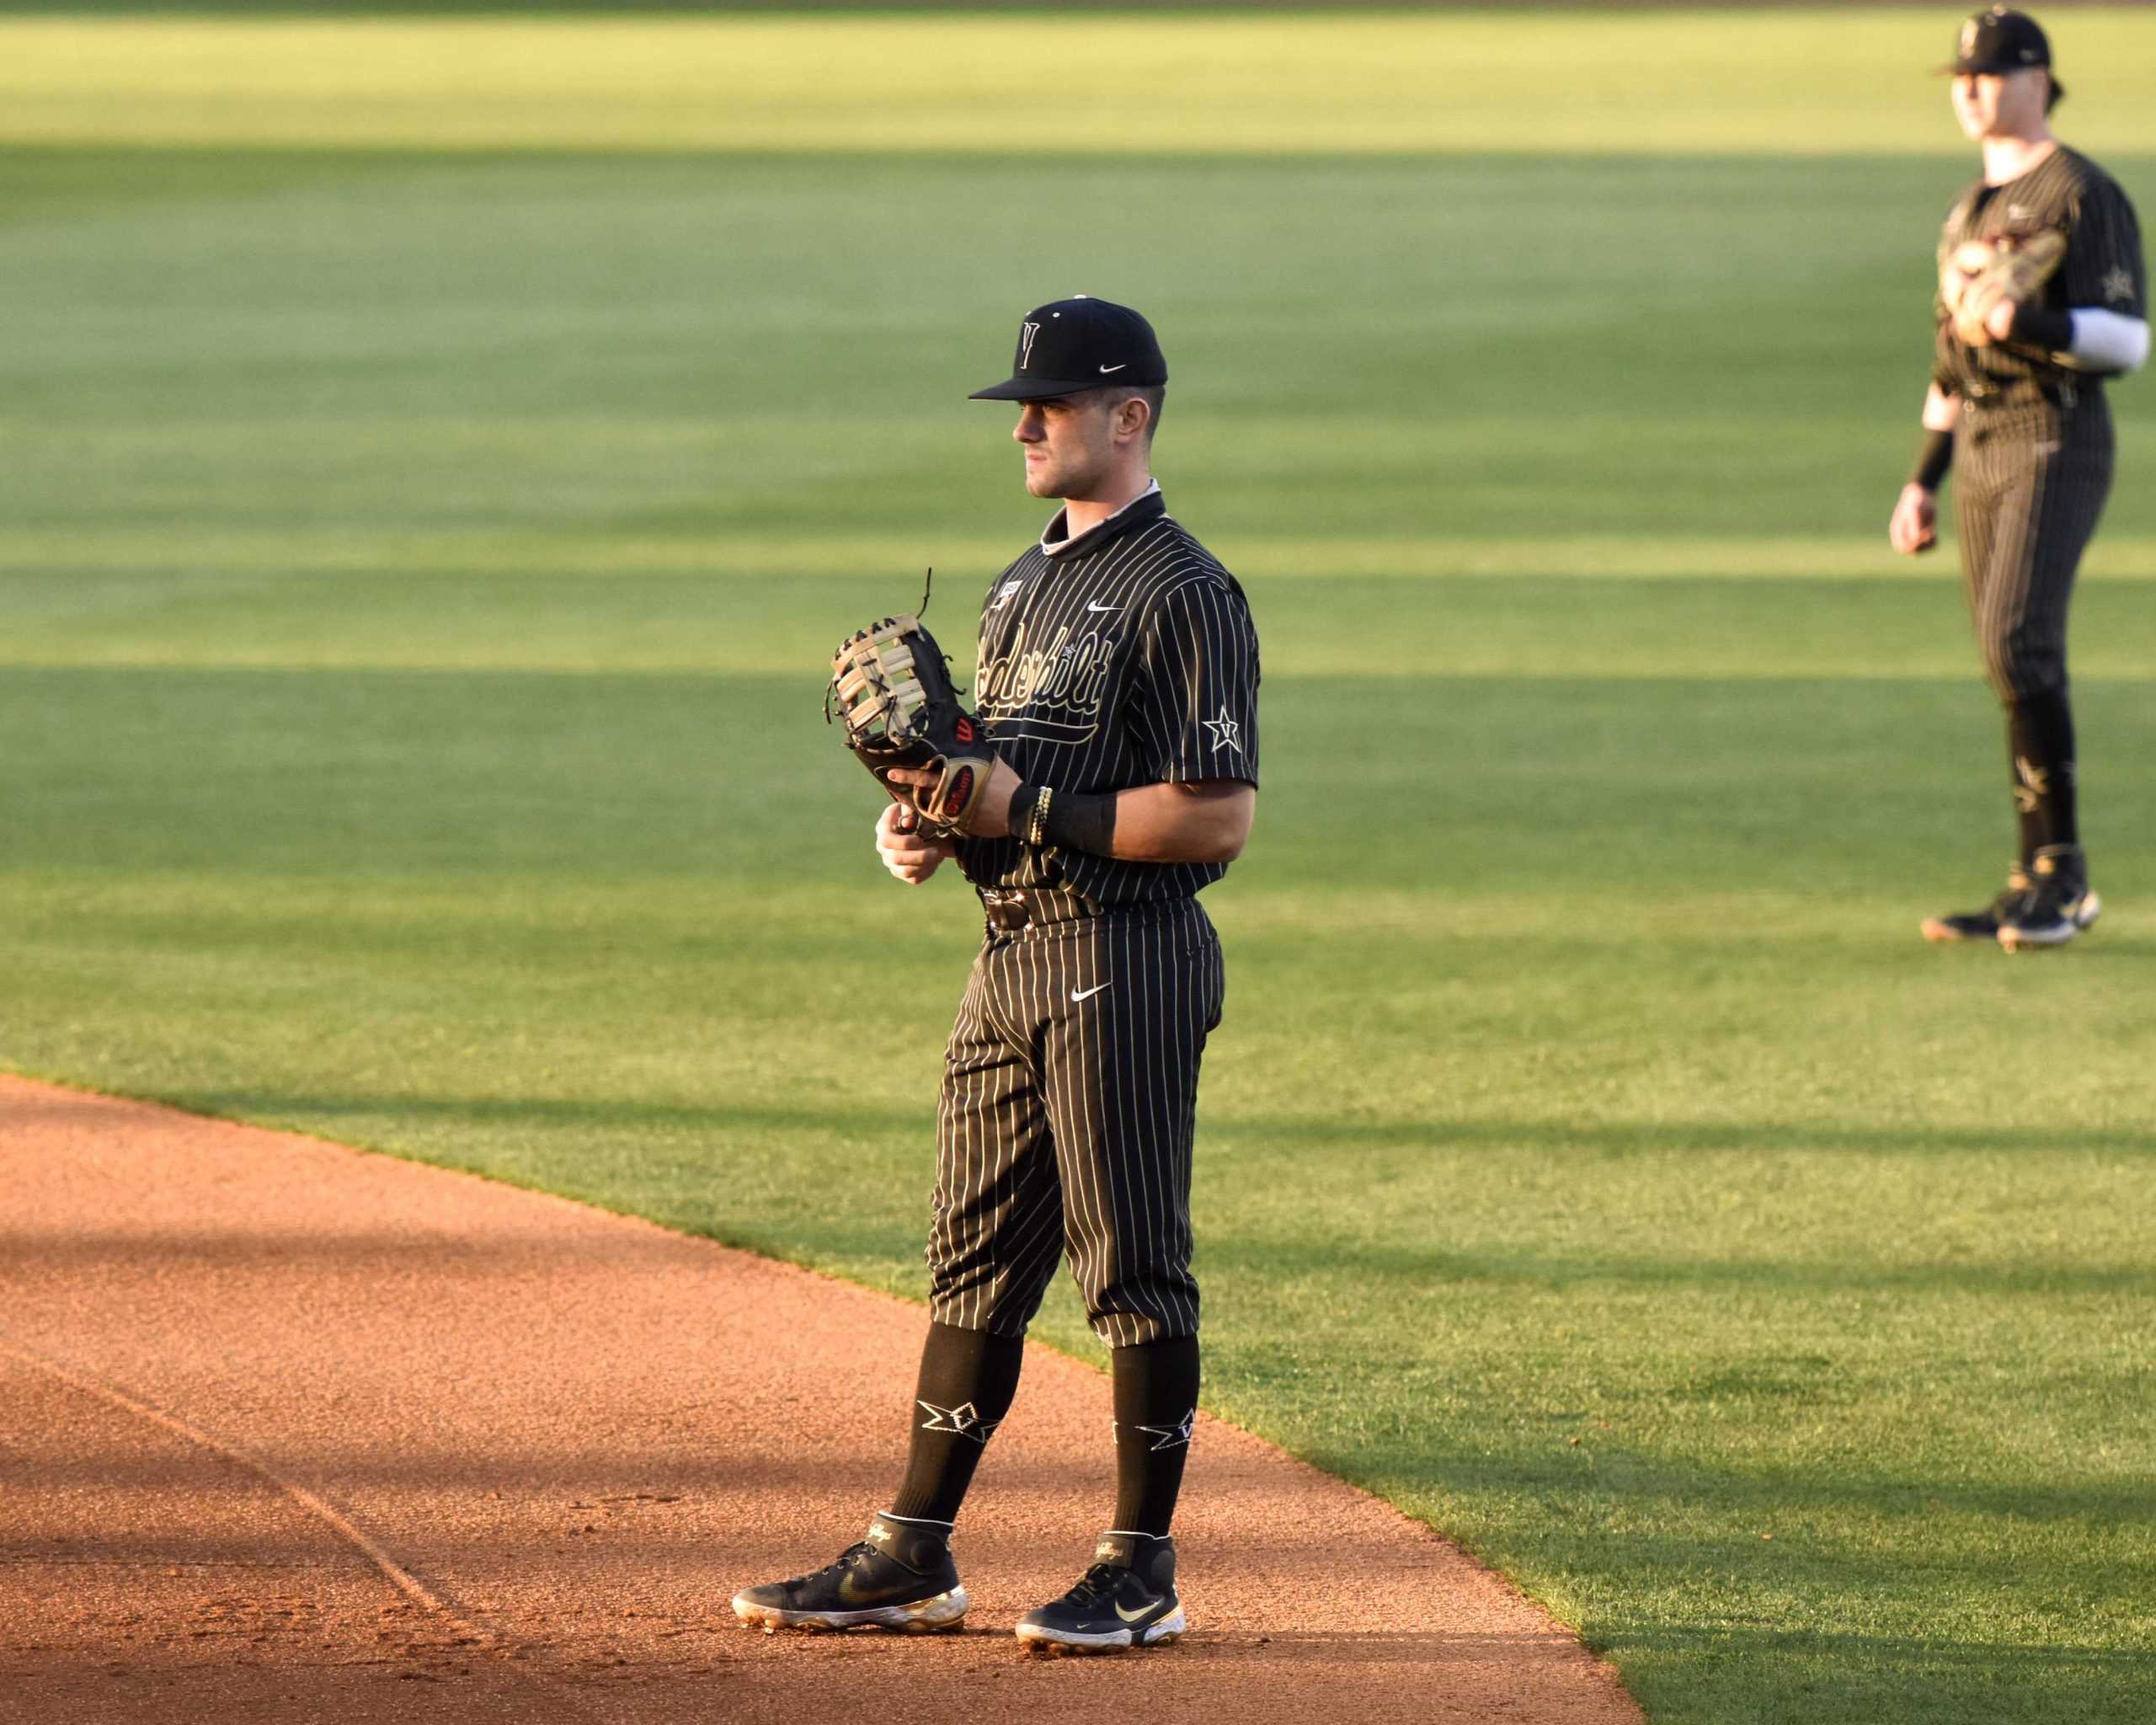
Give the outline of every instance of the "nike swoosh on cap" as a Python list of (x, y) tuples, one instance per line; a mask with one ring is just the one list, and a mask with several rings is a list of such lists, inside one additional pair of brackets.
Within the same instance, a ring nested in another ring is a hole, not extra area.
[(1099, 371), (1104, 375), (1112, 373), (1127, 368), (1129, 362), (1123, 362), (1115, 366), (1101, 365), (1098, 368)]

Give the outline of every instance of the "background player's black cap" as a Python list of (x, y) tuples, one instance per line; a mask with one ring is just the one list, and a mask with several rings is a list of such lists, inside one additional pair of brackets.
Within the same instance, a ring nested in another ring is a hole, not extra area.
[(1956, 59), (1940, 71), (1951, 74), (2003, 73), (2027, 69), (2052, 67), (2051, 54), (2047, 35), (2031, 16), (1996, 5), (1989, 10), (1972, 15), (1963, 22), (1957, 40)]
[(1107, 301), (1080, 296), (1045, 304), (1027, 313), (1019, 330), (1011, 377), (1006, 381), (972, 393), (970, 398), (1023, 401), (1047, 399), (1113, 385), (1155, 386), (1167, 382), (1167, 366), (1150, 323), (1135, 310)]

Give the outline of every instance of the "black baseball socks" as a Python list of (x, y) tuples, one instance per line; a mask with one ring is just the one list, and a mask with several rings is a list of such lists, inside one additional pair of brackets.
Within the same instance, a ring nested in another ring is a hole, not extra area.
[(2063, 687), (2018, 697), (2008, 706), (2009, 740), (2014, 778), (2013, 788), (2020, 828), (2020, 860), (2025, 867), (2041, 848), (2079, 846), (2074, 730), (2066, 690)]
[(989, 1439), (1007, 1413), (1019, 1382), (1023, 1347), (1022, 1339), (932, 1322), (924, 1347), (917, 1383), (906, 1475), (889, 1512), (899, 1519), (953, 1522)]
[(1113, 1349), (1111, 1354), (1118, 1474), (1118, 1498), (1113, 1529), (1159, 1537), (1168, 1535), (1191, 1440), (1200, 1380), (1198, 1342), (1193, 1335)]
[[(987, 1443), (1015, 1399), (1022, 1360), (1022, 1340), (934, 1322), (924, 1347), (915, 1396), (907, 1471), (889, 1513), (903, 1519), (953, 1523)], [(1118, 1482), (1114, 1527), (1134, 1533), (1165, 1537), (1169, 1531), (1191, 1440), (1199, 1384), (1199, 1349), (1196, 1337), (1182, 1337), (1111, 1350)]]

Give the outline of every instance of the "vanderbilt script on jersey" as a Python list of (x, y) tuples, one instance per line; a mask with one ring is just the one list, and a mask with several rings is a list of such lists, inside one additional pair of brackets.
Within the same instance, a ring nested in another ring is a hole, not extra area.
[(1076, 631), (1069, 625), (1057, 629), (1047, 641), (1037, 644), (1030, 637), (1027, 624), (1018, 624), (1004, 651), (984, 660), (978, 672), (975, 694), (978, 712), (995, 725), (998, 734), (1053, 743), (1081, 744), (1094, 737), (1102, 724), (1112, 664), (1121, 638), (1108, 632), (1113, 623)]

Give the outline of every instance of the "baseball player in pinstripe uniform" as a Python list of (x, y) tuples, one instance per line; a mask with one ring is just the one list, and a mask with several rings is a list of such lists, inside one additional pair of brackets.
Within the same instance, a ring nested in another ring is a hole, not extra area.
[(1150, 466), (1168, 372), (1150, 325), (1130, 308), (1083, 296), (1042, 306), (1022, 320), (1011, 377), (975, 397), (1015, 402), (1027, 490), (1064, 503), (1039, 538), (992, 583), (984, 601), (974, 704), (998, 760), (969, 837), (929, 837), (895, 802), (878, 820), (876, 849), (894, 877), (917, 885), (953, 859), (983, 903), (986, 927), (948, 1044), (938, 1110), (938, 1163), (930, 1248), (932, 1321), (914, 1391), (908, 1467), (895, 1498), (861, 1541), (823, 1571), (737, 1595), (737, 1615), (763, 1627), (952, 1627), (968, 1609), (949, 1546), (953, 1525), (976, 1465), (1015, 1397), (1026, 1330), (1059, 1262), (1067, 1258), (1110, 1358), (1118, 1490), (1113, 1520), (1075, 1587), (1021, 1620), (1018, 1637), (1051, 1649), (1118, 1648), (1171, 1641), (1185, 1630), (1170, 1528), (1195, 1417), (1199, 1378), (1189, 1199), (1199, 1057), (1221, 1014), (1224, 978), (1219, 941), (1196, 897), (1241, 852), (1253, 820), (1257, 777), (1258, 644), (1240, 585), (1167, 510)]
[[(2020, 843), (2004, 889), (1984, 909), (1926, 919), (1921, 931), (1932, 941), (1993, 940), (2007, 949), (2066, 943), (2095, 921), (2099, 910), (2078, 828), (2075, 744), (2065, 659), (2067, 611), (2079, 561), (2095, 530), (2113, 477), (2113, 435), (2104, 380), (2139, 368), (2148, 354), (2145, 270), (2134, 208), (2109, 174), (2052, 136), (2047, 115), (2062, 94), (2046, 35), (2032, 19), (2000, 6), (1965, 22), (1951, 67), (1955, 114), (1982, 152), (1983, 174), (1954, 201), (1940, 245), (1941, 291), (1923, 449), (1889, 523), (1893, 548), (1914, 554), (1935, 543), (1935, 490), (1951, 464), (1957, 471), (1956, 513), (1968, 600), (1987, 676), (2004, 704)], [(1954, 298), (1998, 261), (2058, 252), (2041, 280), (1956, 308)]]

